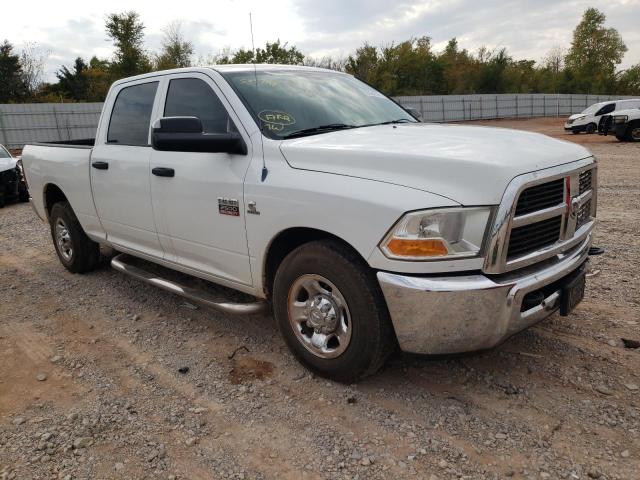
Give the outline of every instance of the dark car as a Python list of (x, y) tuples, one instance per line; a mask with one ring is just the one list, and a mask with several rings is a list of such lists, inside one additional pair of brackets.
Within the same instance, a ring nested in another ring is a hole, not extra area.
[(2, 145), (0, 145), (0, 208), (4, 207), (7, 203), (15, 201), (25, 202), (29, 200), (28, 190), (23, 171), (21, 160), (14, 158), (8, 150)]

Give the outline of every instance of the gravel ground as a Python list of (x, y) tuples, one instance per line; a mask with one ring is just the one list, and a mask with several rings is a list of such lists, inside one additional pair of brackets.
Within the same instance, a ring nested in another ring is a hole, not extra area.
[(220, 479), (383, 479), (415, 478), (426, 479), (638, 479), (640, 470), (640, 349), (625, 348), (621, 338), (640, 340), (640, 293), (638, 274), (640, 255), (640, 145), (619, 143), (611, 138), (563, 135), (559, 119), (538, 120), (483, 123), (552, 133), (572, 141), (584, 142), (600, 160), (599, 224), (596, 243), (608, 250), (606, 255), (592, 259), (592, 268), (603, 272), (589, 281), (587, 298), (570, 317), (554, 316), (488, 352), (465, 356), (432, 358), (396, 356), (380, 373), (356, 385), (346, 386), (311, 376), (295, 362), (278, 336), (272, 316), (232, 317), (199, 308), (112, 271), (107, 262), (97, 271), (83, 276), (66, 273), (55, 256), (47, 227), (37, 219), (27, 204), (11, 205), (0, 212), (0, 479), (96, 479), (101, 478)]

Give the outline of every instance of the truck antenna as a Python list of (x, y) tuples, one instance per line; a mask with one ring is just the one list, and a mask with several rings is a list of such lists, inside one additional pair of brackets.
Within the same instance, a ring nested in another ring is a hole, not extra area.
[[(257, 70), (256, 63), (256, 53), (254, 39), (252, 20), (252, 13), (249, 11), (250, 30), (251, 34), (253, 57), (254, 71), (255, 85), (257, 94), (258, 88)], [(268, 174), (268, 170), (266, 166), (264, 155), (264, 141), (263, 144), (262, 154), (263, 156), (263, 165), (261, 175), (261, 180), (263, 183), (266, 179)], [(260, 127), (261, 135), (261, 141), (262, 139), (262, 120), (258, 119)]]

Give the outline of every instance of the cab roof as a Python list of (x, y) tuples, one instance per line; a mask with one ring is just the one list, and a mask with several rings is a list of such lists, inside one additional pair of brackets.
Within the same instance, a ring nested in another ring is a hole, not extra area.
[(215, 65), (199, 67), (189, 67), (152, 72), (124, 78), (116, 81), (113, 85), (118, 85), (147, 78), (158, 77), (171, 74), (192, 72), (197, 73), (204, 73), (210, 69), (219, 73), (249, 71), (286, 71), (298, 71), (319, 72), (349, 75), (345, 73), (333, 70), (315, 67), (293, 65), (271, 64), (225, 64), (223, 65)]

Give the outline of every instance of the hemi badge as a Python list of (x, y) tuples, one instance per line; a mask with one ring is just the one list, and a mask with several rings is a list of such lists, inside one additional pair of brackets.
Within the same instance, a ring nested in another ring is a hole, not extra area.
[(239, 203), (237, 199), (224, 198), (220, 197), (218, 199), (219, 213), (222, 215), (236, 216), (236, 217), (240, 215), (239, 210)]

